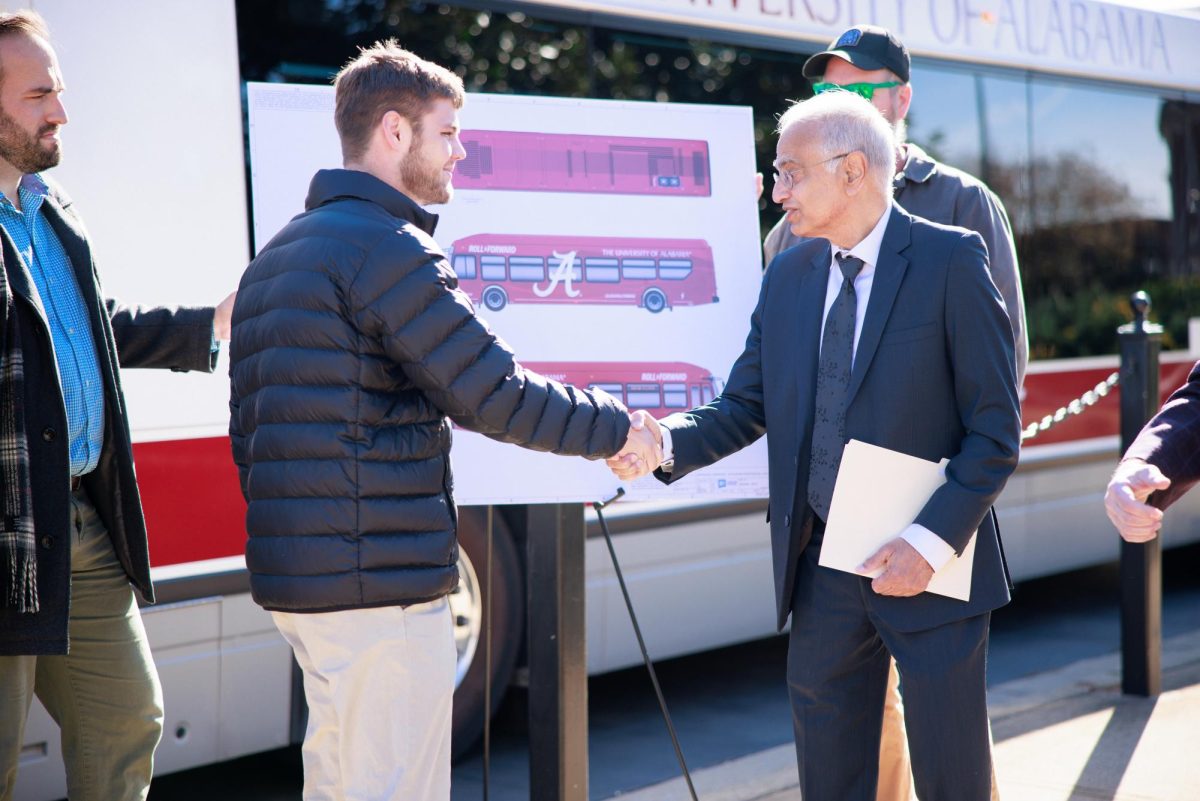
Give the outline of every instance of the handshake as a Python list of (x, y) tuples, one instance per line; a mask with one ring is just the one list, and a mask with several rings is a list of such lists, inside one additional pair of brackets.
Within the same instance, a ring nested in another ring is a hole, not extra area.
[(654, 417), (644, 411), (637, 411), (630, 414), (631, 427), (625, 444), (618, 453), (606, 460), (608, 466), (617, 477), (623, 480), (632, 480), (647, 475), (659, 467), (664, 460), (662, 429)]

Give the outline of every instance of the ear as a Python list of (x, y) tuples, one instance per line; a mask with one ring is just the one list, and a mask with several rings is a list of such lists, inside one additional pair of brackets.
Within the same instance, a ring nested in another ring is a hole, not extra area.
[(387, 151), (395, 151), (401, 154), (407, 153), (411, 146), (413, 137), (412, 127), (406, 118), (397, 111), (389, 110), (381, 118), (377, 133)]
[(839, 174), (847, 195), (852, 196), (858, 194), (867, 183), (868, 165), (865, 154), (860, 151), (853, 151), (842, 160), (842, 167)]
[(897, 120), (905, 120), (912, 101), (912, 86), (909, 84), (903, 84), (896, 88), (897, 92)]

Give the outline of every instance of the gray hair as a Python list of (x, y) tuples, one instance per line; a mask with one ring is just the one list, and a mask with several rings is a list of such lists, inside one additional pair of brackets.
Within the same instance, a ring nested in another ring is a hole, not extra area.
[(781, 115), (776, 132), (781, 135), (788, 129), (798, 124), (815, 125), (815, 138), (820, 154), (831, 160), (824, 165), (831, 172), (838, 170), (837, 156), (856, 151), (864, 153), (869, 173), (889, 199), (892, 194), (892, 184), (895, 168), (897, 140), (892, 126), (871, 102), (852, 92), (840, 90), (831, 90), (793, 104)]

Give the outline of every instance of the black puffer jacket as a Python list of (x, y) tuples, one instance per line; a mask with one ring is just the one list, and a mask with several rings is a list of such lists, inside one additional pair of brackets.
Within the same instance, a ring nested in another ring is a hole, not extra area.
[(424, 602), (446, 594), (457, 584), (455, 519), (449, 459), (451, 428), (447, 416), (465, 428), (534, 449), (599, 459), (614, 454), (624, 443), (629, 425), (625, 409), (608, 395), (562, 385), (519, 367), (511, 350), (480, 321), (431, 234), (438, 219), (383, 182), (358, 170), (325, 170), (313, 177), (305, 212), (291, 221), (259, 254), (242, 278), (234, 312), (231, 351), (231, 440), (248, 508), (247, 562), (255, 601), (270, 610), (309, 612)]

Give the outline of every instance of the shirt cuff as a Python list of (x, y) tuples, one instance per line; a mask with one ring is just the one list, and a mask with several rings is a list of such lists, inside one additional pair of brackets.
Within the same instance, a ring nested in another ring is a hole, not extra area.
[(909, 543), (925, 560), (933, 569), (935, 573), (949, 562), (956, 554), (952, 546), (925, 527), (914, 523), (902, 532), (900, 537)]
[(667, 473), (672, 472), (674, 464), (673, 442), (670, 429), (660, 424), (659, 426), (662, 437), (662, 442), (663, 460), (660, 465), (660, 469)]

